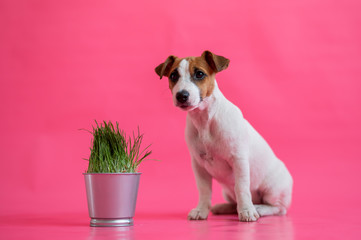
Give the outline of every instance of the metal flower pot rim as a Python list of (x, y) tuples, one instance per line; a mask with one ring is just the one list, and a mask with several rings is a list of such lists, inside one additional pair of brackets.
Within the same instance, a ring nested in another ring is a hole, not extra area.
[(139, 175), (143, 174), (140, 172), (136, 172), (138, 173), (83, 173), (83, 175)]

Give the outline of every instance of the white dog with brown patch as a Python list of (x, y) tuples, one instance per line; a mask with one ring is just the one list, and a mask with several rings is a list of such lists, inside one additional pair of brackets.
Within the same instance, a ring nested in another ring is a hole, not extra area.
[[(188, 220), (206, 220), (210, 209), (215, 214), (221, 214), (238, 213), (239, 221), (255, 221), (261, 216), (286, 214), (291, 202), (293, 180), (284, 163), (276, 157), (268, 144), (243, 116), (239, 108), (226, 99), (219, 89), (215, 78), (215, 74), (227, 68), (229, 63), (228, 59), (214, 54), (206, 50), (200, 57), (179, 58), (174, 56), (169, 56), (164, 63), (160, 64), (155, 70), (160, 77), (167, 76), (169, 80), (169, 86), (173, 96), (173, 101), (176, 106), (188, 112), (187, 117), (185, 136), (191, 157), (193, 169), (199, 194), (199, 201), (197, 207), (191, 210), (188, 216)], [(222, 185), (224, 197), (228, 203), (211, 206), (212, 178), (216, 179)]]

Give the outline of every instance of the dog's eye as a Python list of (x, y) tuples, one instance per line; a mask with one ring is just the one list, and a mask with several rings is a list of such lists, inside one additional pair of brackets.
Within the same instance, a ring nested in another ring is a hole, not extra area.
[(179, 78), (179, 75), (177, 70), (176, 70), (174, 71), (173, 71), (169, 77), (169, 78), (172, 82), (176, 82)]
[(206, 74), (203, 72), (199, 70), (197, 70), (194, 75), (194, 78), (197, 80), (201, 80), (205, 78)]

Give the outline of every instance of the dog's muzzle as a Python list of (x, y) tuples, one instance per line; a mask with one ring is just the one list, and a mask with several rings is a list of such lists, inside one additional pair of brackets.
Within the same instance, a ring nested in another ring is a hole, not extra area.
[(177, 104), (176, 105), (184, 110), (186, 110), (188, 109), (190, 105), (189, 101), (190, 93), (188, 91), (184, 90), (177, 92), (176, 96), (177, 102)]

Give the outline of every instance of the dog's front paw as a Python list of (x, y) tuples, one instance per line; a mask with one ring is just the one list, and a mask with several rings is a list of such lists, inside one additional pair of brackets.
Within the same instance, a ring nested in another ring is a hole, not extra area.
[(195, 208), (191, 210), (188, 215), (188, 220), (206, 220), (208, 216), (209, 212), (209, 210), (207, 209), (201, 209)]
[(239, 221), (246, 222), (258, 221), (256, 220), (260, 217), (257, 211), (254, 206), (250, 206), (252, 207), (243, 208), (238, 210), (238, 213)]

